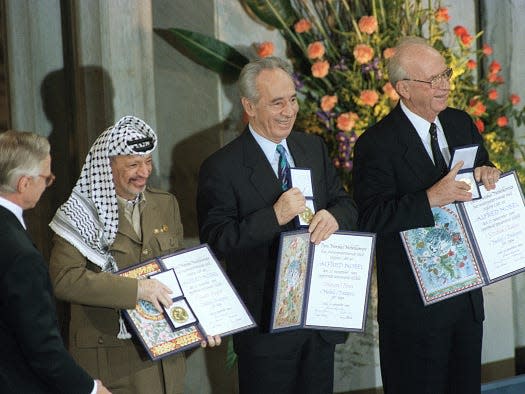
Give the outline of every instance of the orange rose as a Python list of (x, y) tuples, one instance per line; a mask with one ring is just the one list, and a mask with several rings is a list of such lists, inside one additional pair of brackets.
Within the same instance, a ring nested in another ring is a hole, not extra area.
[(464, 27), (460, 25), (454, 27), (454, 34), (458, 37), (460, 37), (464, 35), (468, 35), (468, 30)]
[(309, 59), (316, 59), (321, 58), (324, 56), (325, 52), (325, 48), (322, 42), (321, 41), (317, 41), (308, 45), (307, 50), (307, 55)]
[(519, 95), (515, 94), (511, 94), (509, 98), (512, 105), (517, 105), (520, 101), (521, 100)]
[(504, 83), (504, 79), (499, 75), (495, 73), (489, 73), (487, 80), (491, 83), (498, 84), (502, 84)]
[(361, 17), (358, 23), (359, 30), (364, 33), (370, 35), (377, 31), (378, 27), (378, 23), (377, 20), (375, 16), (364, 16), (362, 17)]
[(364, 105), (373, 106), (378, 102), (379, 97), (378, 93), (374, 90), (363, 90), (360, 94), (360, 99), (363, 103)]
[(460, 36), (460, 39), (463, 45), (467, 46), (471, 46), (470, 45), (474, 39), (474, 37), (468, 34), (467, 34)]
[(495, 101), (498, 97), (498, 92), (494, 89), (490, 89), (487, 94), (489, 99), (493, 101)]
[(257, 46), (257, 54), (260, 58), (264, 58), (272, 55), (274, 51), (274, 44), (271, 42), (267, 41), (262, 43)]
[(472, 99), (469, 103), (470, 107), (469, 112), (474, 116), (479, 117), (485, 114), (486, 112), (486, 106), (478, 99)]
[(494, 62), (493, 60), (489, 66), (489, 73), (494, 74), (495, 74), (501, 71), (501, 66), (498, 62), (494, 60)]
[(477, 65), (477, 62), (475, 60), (469, 59), (466, 64), (466, 67), (471, 70), (472, 70), (476, 69)]
[(436, 10), (435, 14), (435, 18), (438, 23), (442, 23), (447, 22), (450, 20), (450, 17), (448, 13), (448, 8), (444, 7), (440, 7)]
[(493, 49), (487, 44), (483, 44), (482, 51), (484, 55), (489, 56), (493, 53)]
[(330, 65), (328, 61), (316, 61), (311, 67), (311, 71), (313, 76), (317, 78), (323, 78), (327, 75), (329, 71)]
[(390, 82), (387, 82), (382, 88), (385, 94), (388, 96), (390, 100), (395, 101), (399, 100), (399, 96)]
[(344, 131), (348, 132), (352, 130), (355, 125), (355, 123), (359, 118), (357, 114), (352, 112), (348, 112), (339, 115), (336, 121), (337, 123), (337, 128), (343, 131)]
[(324, 112), (328, 112), (332, 110), (334, 108), (338, 101), (338, 97), (335, 95), (332, 96), (326, 95), (322, 97), (321, 102), (321, 108)]
[(395, 48), (387, 48), (383, 51), (383, 55), (385, 59), (389, 59), (394, 56), (395, 52)]
[(374, 49), (369, 46), (365, 44), (357, 44), (353, 50), (353, 54), (358, 64), (363, 64), (367, 63), (372, 60), (374, 53)]
[(296, 22), (294, 26), (294, 29), (296, 33), (301, 33), (308, 32), (311, 28), (312, 27), (311, 23), (307, 20), (303, 18)]
[(479, 133), (483, 133), (485, 129), (485, 127), (484, 122), (480, 119), (476, 119), (474, 122), (474, 123), (477, 128), (479, 132)]
[(508, 125), (508, 118), (505, 116), (499, 116), (496, 122), (499, 127), (504, 127)]

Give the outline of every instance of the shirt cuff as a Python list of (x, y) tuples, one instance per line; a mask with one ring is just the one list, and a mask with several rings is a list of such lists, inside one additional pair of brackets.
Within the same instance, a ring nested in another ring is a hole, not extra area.
[(98, 385), (96, 381), (94, 381), (94, 386), (91, 392), (89, 393), (91, 394), (95, 394), (97, 393)]

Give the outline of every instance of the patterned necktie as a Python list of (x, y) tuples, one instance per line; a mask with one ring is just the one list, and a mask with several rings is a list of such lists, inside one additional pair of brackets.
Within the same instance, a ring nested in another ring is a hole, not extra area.
[(431, 138), (431, 148), (434, 160), (435, 167), (441, 170), (441, 175), (445, 175), (448, 171), (448, 169), (439, 146), (437, 132), (437, 128), (435, 123), (431, 123), (429, 131)]
[(282, 145), (278, 144), (276, 147), (276, 149), (279, 154), (278, 172), (278, 176), (281, 186), (282, 190), (284, 191), (288, 190), (289, 186), (288, 174), (290, 166), (286, 157), (286, 150)]

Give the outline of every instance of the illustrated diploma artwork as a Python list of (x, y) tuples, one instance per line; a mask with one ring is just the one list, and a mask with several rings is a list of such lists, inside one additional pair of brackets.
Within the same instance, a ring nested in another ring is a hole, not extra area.
[(423, 301), (426, 305), (487, 285), (525, 270), (525, 204), (519, 183), (515, 172), (509, 172), (501, 176), (494, 190), (488, 191), (481, 185), (480, 190), (481, 198), (464, 203), (450, 204), (446, 206), (432, 209), (435, 221), (435, 227), (411, 229), (400, 233), (421, 293)]
[(367, 233), (337, 232), (318, 245), (310, 244), (310, 234), (305, 230), (282, 233), (277, 269), (271, 328), (271, 332), (300, 328), (311, 328), (346, 331), (360, 331), (364, 330), (375, 240), (375, 235)]
[(139, 300), (135, 309), (123, 311), (124, 315), (135, 331), (151, 359), (155, 360), (197, 346), (209, 335), (227, 335), (254, 327), (255, 323), (213, 255), (207, 245), (200, 246), (157, 258), (120, 271), (118, 275), (139, 279), (154, 278), (170, 288), (173, 304), (159, 312), (149, 301)]

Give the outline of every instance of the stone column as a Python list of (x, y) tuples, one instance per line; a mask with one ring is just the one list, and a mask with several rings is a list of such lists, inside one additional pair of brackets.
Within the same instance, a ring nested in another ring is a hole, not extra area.
[[(483, 19), (486, 40), (492, 47), (494, 51), (493, 57), (502, 65), (502, 74), (506, 84), (499, 89), (500, 99), (507, 99), (510, 94), (514, 93), (520, 95), (521, 99), (518, 107), (522, 107), (525, 103), (525, 43), (523, 39), (525, 35), (525, 26), (522, 21), (525, 14), (525, 0), (508, 0), (495, 2), (490, 0), (482, 0), (482, 4), (485, 11)], [(504, 282), (512, 282), (512, 309), (507, 309), (507, 313), (514, 313), (514, 344), (516, 348), (516, 373), (525, 373), (525, 313), (523, 309), (523, 301), (525, 297), (525, 279), (522, 275), (518, 275)], [(523, 125), (518, 128), (514, 123), (515, 138), (520, 144), (525, 144), (525, 129)], [(507, 329), (500, 323), (497, 330)], [(497, 331), (500, 338), (506, 337), (506, 335), (501, 335), (501, 331)]]
[[(78, 126), (83, 128), (88, 138), (88, 147), (105, 128), (122, 116), (133, 115), (143, 119), (156, 130), (156, 120), (152, 32), (152, 14), (150, 1), (132, 0), (99, 0), (83, 1), (75, 0), (72, 9), (72, 17), (75, 21), (74, 32), (76, 36), (75, 69), (77, 76), (77, 88), (79, 104), (78, 113)], [(154, 158), (158, 168), (160, 154), (156, 151)]]

